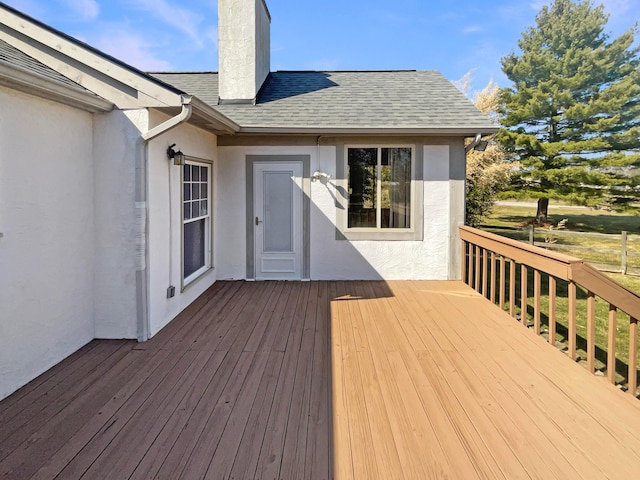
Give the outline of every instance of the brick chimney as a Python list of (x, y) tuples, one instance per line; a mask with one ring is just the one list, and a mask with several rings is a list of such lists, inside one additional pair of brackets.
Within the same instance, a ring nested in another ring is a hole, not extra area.
[(219, 64), (219, 93), (220, 103), (255, 103), (255, 98), (270, 70), (270, 28), (271, 18), (265, 0), (218, 0), (218, 42)]

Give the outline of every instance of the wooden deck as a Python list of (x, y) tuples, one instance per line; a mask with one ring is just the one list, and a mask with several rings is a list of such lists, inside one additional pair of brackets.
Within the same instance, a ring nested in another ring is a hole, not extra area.
[(348, 479), (599, 478), (632, 479), (640, 476), (640, 402), (586, 371), (460, 282), (218, 282), (150, 342), (142, 344), (126, 341), (94, 341), (0, 403), (0, 478), (23, 479), (34, 478), (235, 479)]

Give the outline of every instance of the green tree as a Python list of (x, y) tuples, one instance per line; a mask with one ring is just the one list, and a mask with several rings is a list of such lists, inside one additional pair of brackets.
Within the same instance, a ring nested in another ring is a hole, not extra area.
[(536, 17), (536, 25), (527, 29), (518, 43), (520, 53), (511, 53), (502, 59), (502, 69), (514, 86), (500, 91), (501, 121), (506, 128), (500, 134), (500, 142), (521, 161), (522, 168), (518, 188), (523, 188), (539, 198), (538, 217), (545, 220), (549, 198), (563, 199), (582, 204), (595, 204), (611, 198), (621, 203), (633, 190), (634, 181), (628, 173), (632, 167), (640, 164), (640, 90), (639, 47), (634, 45), (637, 23), (611, 42), (604, 30), (608, 20), (602, 5), (596, 7), (589, 1), (556, 0), (550, 7), (545, 6)]

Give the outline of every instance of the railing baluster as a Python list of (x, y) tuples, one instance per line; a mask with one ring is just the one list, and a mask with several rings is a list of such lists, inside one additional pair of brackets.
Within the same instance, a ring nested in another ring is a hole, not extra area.
[(525, 264), (521, 264), (521, 321), (523, 325), (527, 326), (527, 302), (528, 298), (527, 293), (527, 274), (528, 270)]
[(637, 382), (637, 358), (638, 336), (638, 319), (632, 317), (630, 318), (629, 341), (629, 360), (628, 383), (628, 390), (631, 395), (636, 396)]
[(496, 254), (492, 250), (491, 254), (490, 265), (490, 300), (492, 304), (495, 304), (496, 290), (495, 266), (496, 264)]
[(540, 335), (541, 331), (540, 306), (541, 288), (541, 275), (539, 270), (535, 269), (534, 272), (534, 330), (536, 334)]
[(488, 250), (484, 249), (483, 248), (482, 269), (482, 293), (483, 297), (487, 298), (488, 280)]
[(613, 305), (609, 303), (608, 331), (607, 366), (607, 375), (610, 382), (615, 384), (616, 364), (616, 344), (617, 322), (617, 308)]
[(478, 245), (475, 248), (475, 289), (479, 294), (480, 290), (480, 285), (481, 263), (481, 249)]
[(576, 298), (577, 292), (576, 285), (573, 281), (569, 281), (568, 288), (568, 338), (568, 352), (571, 359), (576, 360)]
[(587, 300), (587, 368), (589, 372), (594, 373), (595, 371), (595, 294), (589, 290)]
[(516, 316), (515, 311), (516, 293), (515, 295), (516, 289), (516, 264), (514, 260), (510, 260), (510, 293), (509, 297), (510, 309), (510, 314), (514, 319)]
[(468, 254), (467, 261), (468, 265), (467, 270), (467, 284), (473, 288), (474, 267), (474, 246), (472, 243), (468, 243)]
[(550, 275), (549, 278), (549, 310), (548, 314), (549, 324), (549, 342), (551, 345), (555, 345), (556, 329), (556, 294), (557, 290), (556, 285), (556, 278)]
[(464, 284), (465, 282), (466, 284), (467, 274), (466, 270), (467, 266), (467, 254), (468, 242), (462, 240), (461, 259), (461, 278)]
[(505, 302), (505, 291), (506, 271), (505, 273), (506, 264), (505, 257), (500, 255), (500, 280), (499, 299), (499, 303), (501, 310), (504, 310)]

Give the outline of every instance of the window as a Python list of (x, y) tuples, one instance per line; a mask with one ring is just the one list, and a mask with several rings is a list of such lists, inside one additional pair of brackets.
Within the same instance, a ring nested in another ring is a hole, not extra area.
[(184, 285), (189, 283), (210, 268), (211, 223), (210, 202), (211, 164), (193, 161), (187, 161), (183, 167), (183, 239), (182, 243), (183, 251), (183, 277)]
[(350, 146), (347, 150), (347, 178), (348, 200), (347, 229), (372, 229), (388, 231), (411, 228), (412, 196), (412, 163), (413, 151), (412, 147), (375, 147), (367, 148)]

